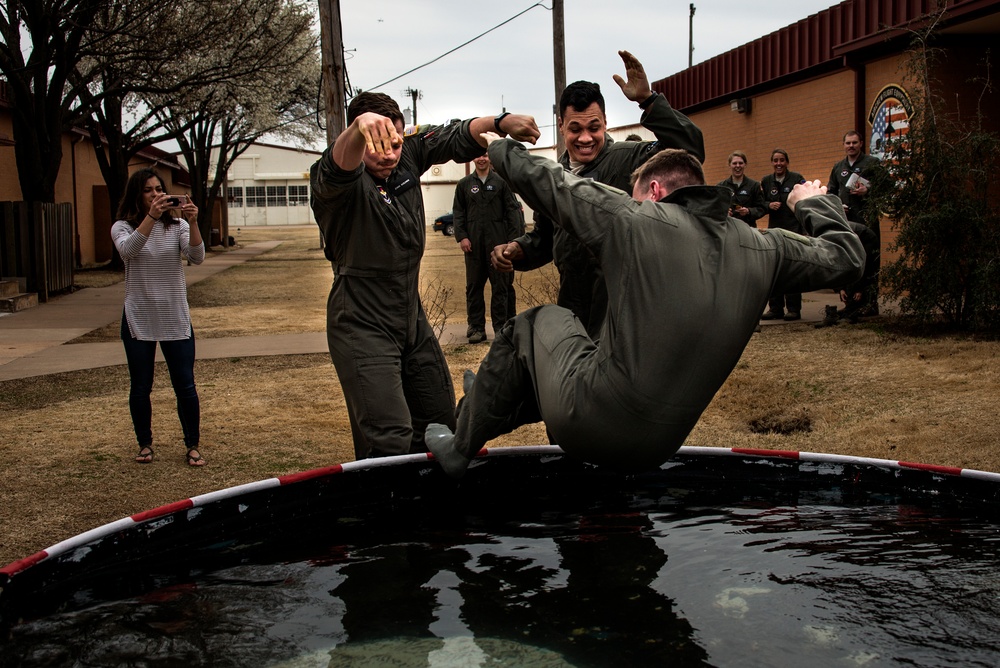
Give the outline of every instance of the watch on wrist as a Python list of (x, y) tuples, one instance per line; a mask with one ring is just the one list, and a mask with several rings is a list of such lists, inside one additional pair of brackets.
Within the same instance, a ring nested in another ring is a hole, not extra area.
[(494, 117), (494, 125), (495, 129), (498, 134), (507, 134), (501, 129), (500, 125), (501, 121), (506, 117), (510, 115), (510, 112), (504, 112)]
[(644, 110), (650, 106), (657, 96), (657, 92), (653, 92), (653, 93), (640, 103), (639, 102), (639, 107)]

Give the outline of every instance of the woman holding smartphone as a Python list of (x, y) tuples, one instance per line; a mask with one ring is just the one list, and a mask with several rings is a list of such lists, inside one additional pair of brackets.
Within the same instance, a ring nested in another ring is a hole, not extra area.
[[(118, 221), (112, 226), (111, 235), (125, 265), (125, 299), (121, 330), (131, 380), (129, 404), (133, 425), (139, 448), (135, 462), (145, 464), (153, 462), (150, 395), (153, 383), (155, 353), (158, 342), (166, 362), (177, 402), (177, 410), (183, 432), (187, 464), (201, 467), (206, 464), (199, 450), (200, 426), (200, 405), (194, 381), (195, 342), (187, 299), (183, 259), (199, 265), (205, 258), (205, 246), (197, 224), (197, 209), (188, 196), (171, 196), (166, 194), (162, 178), (152, 168), (144, 168), (131, 175), (117, 213)], [(173, 208), (178, 208), (185, 219), (172, 217)]]

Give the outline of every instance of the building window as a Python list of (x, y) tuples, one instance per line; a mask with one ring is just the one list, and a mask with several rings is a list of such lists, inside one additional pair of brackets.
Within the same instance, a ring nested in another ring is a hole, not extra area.
[(228, 187), (227, 192), (227, 196), (229, 208), (243, 208), (243, 187)]
[(265, 207), (265, 186), (248, 186), (246, 189), (246, 205), (248, 208), (255, 207)]
[(288, 202), (289, 206), (307, 206), (309, 203), (309, 194), (307, 185), (292, 185), (288, 187)]
[(268, 207), (283, 207), (287, 206), (286, 186), (266, 186), (266, 202)]

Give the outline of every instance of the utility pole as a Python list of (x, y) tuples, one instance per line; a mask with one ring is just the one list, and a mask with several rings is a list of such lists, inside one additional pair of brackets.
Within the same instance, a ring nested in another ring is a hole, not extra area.
[(422, 92), (417, 89), (407, 88), (403, 93), (411, 97), (412, 101), (412, 125), (417, 127), (417, 100), (422, 98)]
[[(555, 93), (555, 102), (553, 106), (554, 112), (553, 116), (558, 120), (558, 106), (561, 95), (567, 84), (566, 79), (565, 41), (564, 28), (564, 0), (553, 0), (552, 4), (553, 20), (554, 79)], [(562, 135), (556, 129), (556, 153), (558, 157), (565, 151), (565, 144)]]
[(326, 131), (327, 144), (331, 146), (346, 126), (345, 108), (346, 110), (345, 75), (341, 16), (339, 0), (318, 0), (321, 36), (322, 79), (325, 105)]
[(690, 8), (689, 21), (689, 55), (688, 68), (692, 67), (693, 63), (693, 53), (694, 49), (693, 42), (693, 21), (696, 9), (694, 4), (692, 2), (689, 7)]

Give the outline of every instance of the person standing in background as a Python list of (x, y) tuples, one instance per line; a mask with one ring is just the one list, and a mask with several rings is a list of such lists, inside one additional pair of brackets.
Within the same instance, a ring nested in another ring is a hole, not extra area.
[[(879, 213), (870, 203), (870, 196), (873, 190), (877, 190), (886, 179), (887, 173), (879, 160), (863, 152), (863, 141), (861, 135), (854, 129), (844, 134), (843, 139), (845, 158), (833, 166), (827, 186), (829, 193), (840, 197), (848, 220), (867, 226), (874, 234), (877, 245), (881, 248)], [(873, 278), (868, 284), (863, 299), (866, 303), (863, 315), (878, 315), (878, 276), (880, 269), (880, 251), (876, 256), (874, 266), (871, 270)]]
[(717, 185), (728, 188), (733, 194), (729, 215), (742, 221), (755, 228), (757, 227), (756, 221), (766, 215), (767, 210), (760, 183), (746, 176), (745, 169), (748, 164), (746, 154), (741, 151), (735, 151), (728, 156), (728, 163), (731, 173), (730, 177), (722, 181)]
[[(166, 362), (177, 402), (177, 410), (182, 428), (187, 462), (191, 466), (204, 466), (206, 462), (199, 451), (200, 433), (200, 405), (194, 379), (195, 342), (187, 298), (183, 260), (200, 265), (205, 257), (205, 247), (197, 222), (198, 210), (189, 197), (168, 196), (162, 178), (150, 167), (132, 173), (117, 212), (118, 221), (112, 226), (111, 236), (125, 264), (125, 300), (120, 334), (124, 345), (130, 376), (129, 408), (139, 449), (135, 462), (145, 464), (153, 462), (150, 395), (153, 383), (156, 347), (158, 343)], [(186, 220), (172, 217), (170, 210), (178, 207)]]
[[(788, 154), (784, 149), (777, 148), (772, 151), (770, 159), (773, 171), (761, 179), (762, 192), (767, 205), (769, 229), (775, 228), (787, 230), (799, 234), (803, 233), (802, 227), (791, 209), (784, 205), (794, 186), (804, 182), (803, 176), (788, 169), (790, 162)], [(778, 320), (793, 321), (801, 319), (802, 293), (780, 293), (771, 295), (768, 311), (760, 318), (764, 320)]]
[(513, 273), (497, 271), (491, 264), (490, 255), (495, 246), (507, 243), (524, 233), (523, 216), (518, 202), (504, 180), (491, 169), (489, 157), (484, 155), (474, 159), (475, 171), (459, 181), (456, 187), (453, 205), (455, 237), (463, 252), (466, 270), (466, 302), (468, 326), (467, 335), (469, 343), (481, 343), (487, 340), (485, 328), (486, 309), (484, 294), (485, 283), (489, 280), (491, 292), (490, 312), (494, 334), (516, 313), (516, 298)]

